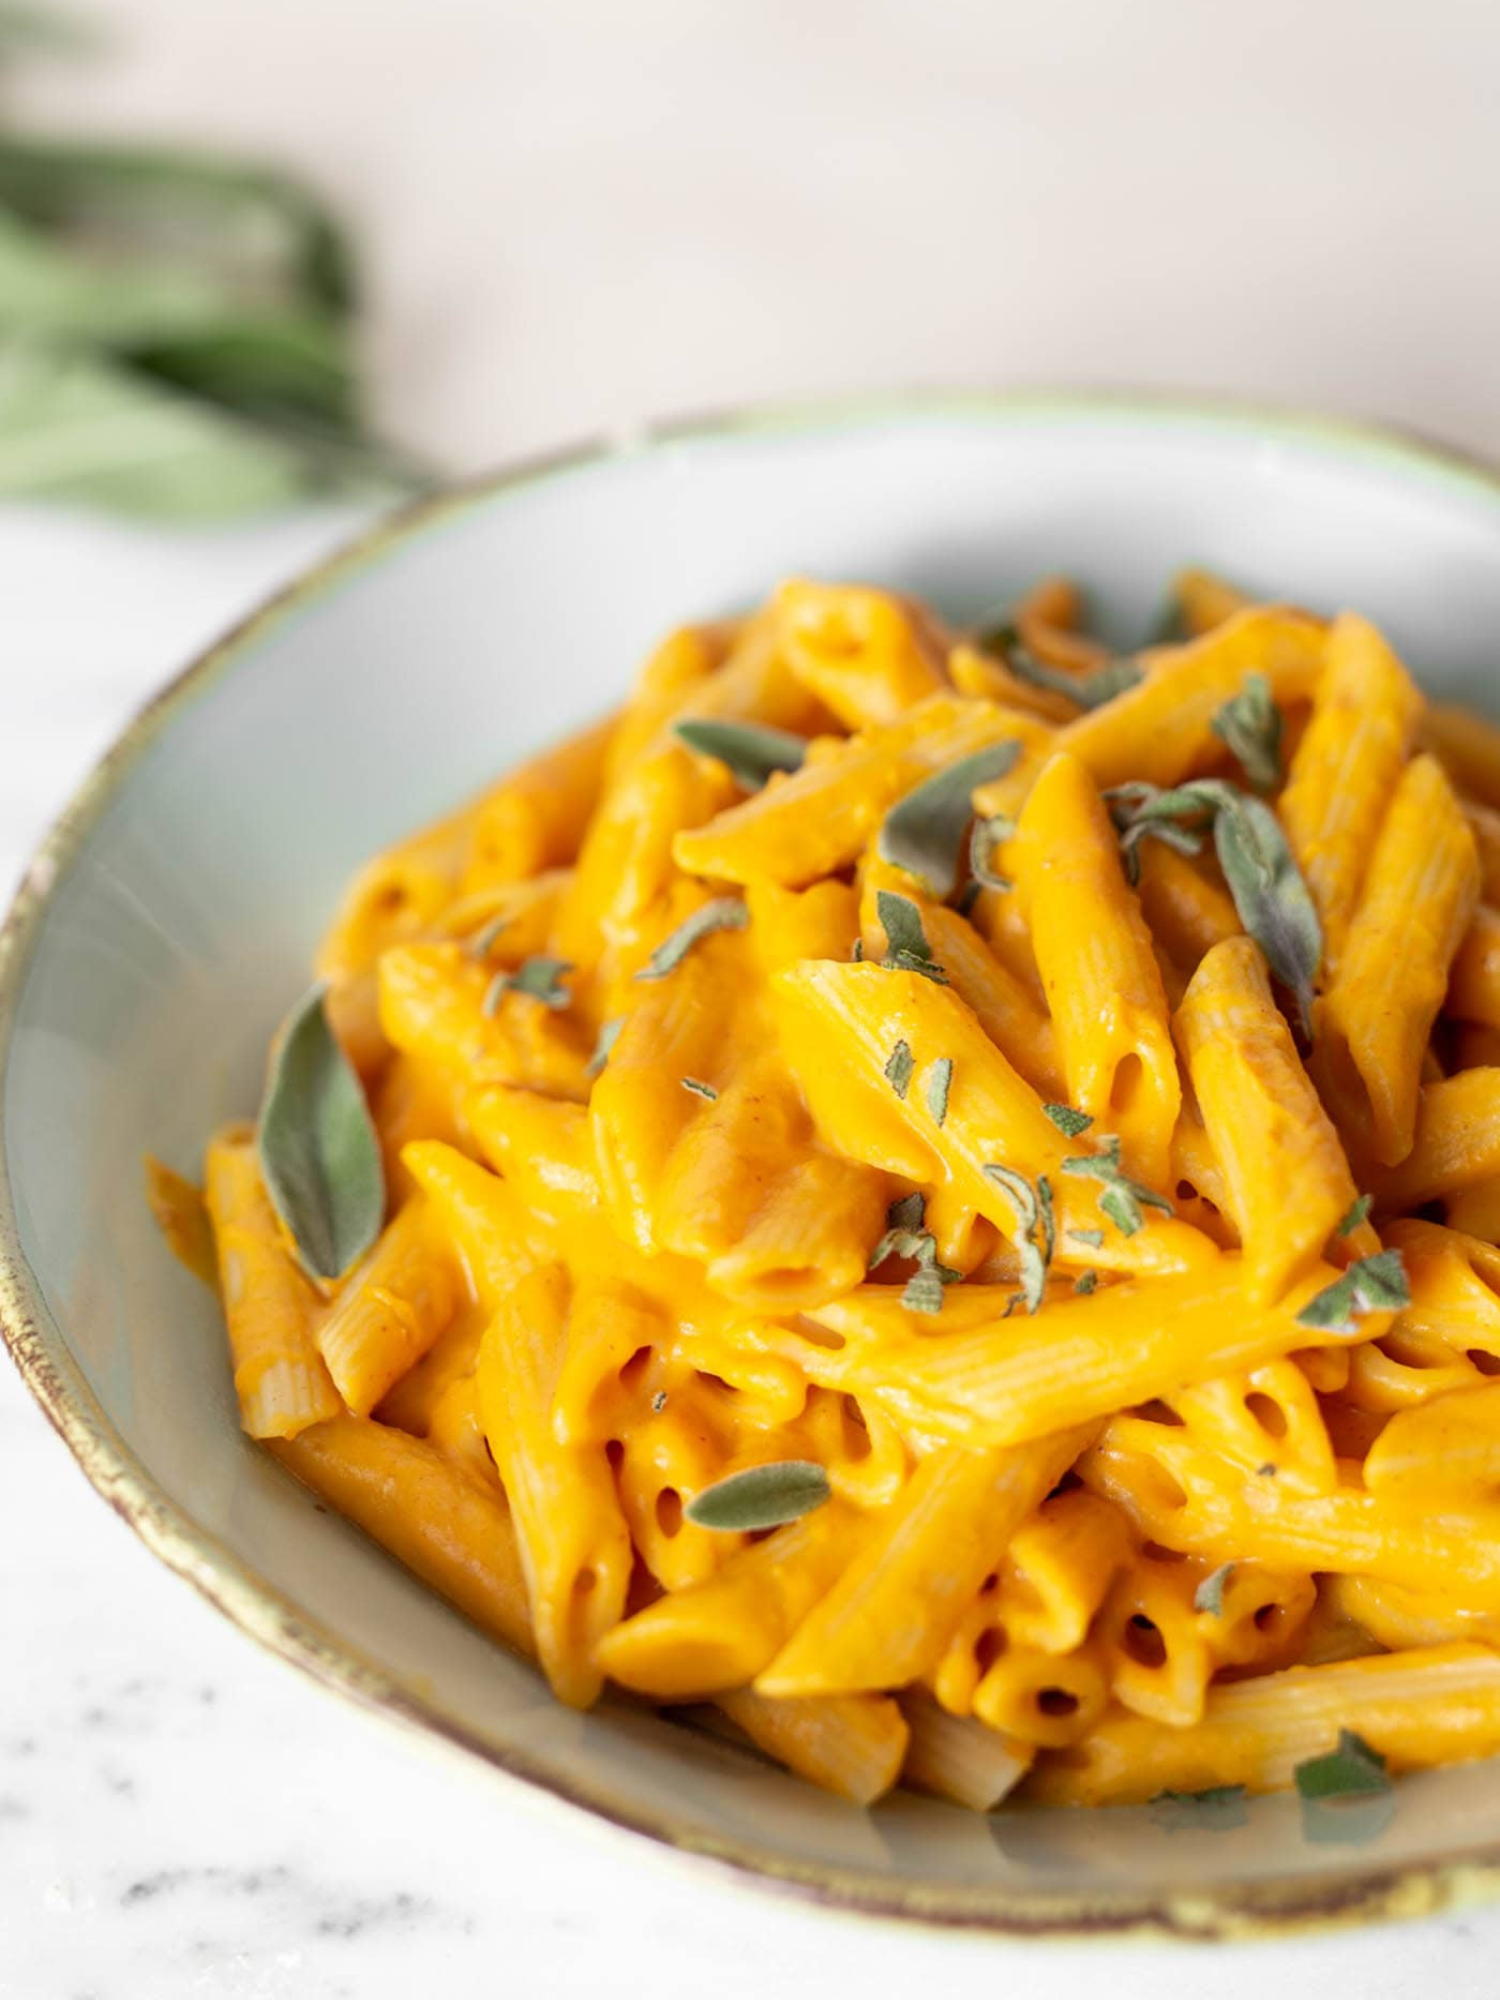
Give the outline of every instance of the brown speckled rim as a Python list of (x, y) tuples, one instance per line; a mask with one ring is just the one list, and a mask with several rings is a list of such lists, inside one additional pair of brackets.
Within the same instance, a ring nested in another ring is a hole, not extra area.
[[(797, 1860), (750, 1843), (723, 1839), (538, 1767), (522, 1749), (499, 1745), (425, 1695), (401, 1683), (283, 1595), (171, 1499), (116, 1431), (68, 1350), (21, 1248), (7, 1157), (0, 1143), (0, 1330), (25, 1382), (93, 1485), (157, 1556), (260, 1644), (336, 1692), (385, 1718), (475, 1758), (564, 1805), (580, 1807), (610, 1826), (716, 1866), (730, 1878), (796, 1894), (828, 1909), (1020, 1938), (1233, 1940), (1358, 1922), (1432, 1915), (1500, 1895), (1500, 1844), (1426, 1863), (1240, 1884), (1057, 1894), (890, 1880)], [(189, 702), (250, 657), (269, 631), (409, 541), (482, 504), (583, 470), (697, 444), (837, 434), (854, 429), (964, 421), (987, 425), (1133, 423), (1252, 437), (1477, 495), (1500, 507), (1500, 472), (1482, 462), (1391, 430), (1301, 412), (1125, 391), (999, 393), (920, 390), (809, 406), (730, 413), (667, 423), (517, 465), (402, 508), (270, 599), (177, 676), (132, 721), (76, 793), (35, 854), (0, 932), (0, 1106), (4, 1105), (21, 992), (57, 886), (138, 759)]]

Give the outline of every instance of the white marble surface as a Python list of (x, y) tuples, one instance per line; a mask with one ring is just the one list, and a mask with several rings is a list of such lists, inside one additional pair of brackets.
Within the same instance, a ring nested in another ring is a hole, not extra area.
[[(382, 410), (405, 438), (461, 467), (682, 407), (915, 379), (1127, 380), (1319, 402), (1413, 422), (1484, 450), (1500, 449), (1500, 376), (1492, 366), (1500, 269), (1490, 252), (1500, 195), (1492, 106), (1500, 13), (1471, 0), (1190, 7), (1177, 0), (1067, 0), (1025, 9), (979, 0), (546, 0), (91, 0), (116, 31), (117, 60), (11, 87), (6, 102), (33, 119), (196, 135), (275, 152), (317, 174), (358, 216), (371, 249), (372, 347)], [(1494, 2000), (1500, 1913), (1251, 1951), (1176, 1954), (1020, 1947), (850, 1925), (695, 1874), (386, 1733), (267, 1660), (156, 1564), (89, 1490), (5, 1366), (0, 1365), (0, 2000), (396, 2000), (414, 1992), (577, 1996), (651, 1991), (659, 2000), (905, 1994), (929, 1982), (956, 1996), (1213, 1993), (1216, 2000), (1357, 1993), (1361, 2000)], [(342, 526), (325, 520), (176, 542), (75, 522), (0, 515), (0, 877), (13, 878), (27, 845), (131, 707), (198, 644)]]

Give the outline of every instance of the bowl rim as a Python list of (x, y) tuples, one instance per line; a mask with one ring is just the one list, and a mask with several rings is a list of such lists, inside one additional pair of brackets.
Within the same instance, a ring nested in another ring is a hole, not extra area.
[[(325, 1687), (424, 1740), (476, 1759), (562, 1808), (580, 1807), (611, 1828), (713, 1867), (733, 1880), (790, 1893), (834, 1912), (1028, 1938), (1222, 1940), (1275, 1935), (1373, 1919), (1423, 1916), (1500, 1896), (1500, 1841), (1438, 1859), (1268, 1881), (1044, 1893), (875, 1878), (707, 1832), (538, 1767), (522, 1749), (500, 1745), (434, 1700), (407, 1687), (267, 1581), (164, 1491), (114, 1427), (67, 1348), (22, 1250), (8, 1158), (0, 1142), (0, 1335), (30, 1391), (92, 1485), (156, 1556), (251, 1638)], [(368, 526), (261, 603), (172, 677), (134, 714), (74, 792), (35, 850), (0, 929), (0, 1107), (5, 1103), (22, 990), (57, 889), (138, 759), (192, 699), (243, 660), (274, 627), (432, 528), (495, 499), (607, 464), (657, 457), (680, 445), (825, 435), (874, 426), (965, 420), (992, 424), (1131, 422), (1154, 428), (1207, 429), (1297, 447), (1473, 493), (1500, 507), (1500, 467), (1405, 430), (1259, 402), (1124, 389), (920, 389), (742, 408), (666, 420), (520, 460), (410, 502)]]

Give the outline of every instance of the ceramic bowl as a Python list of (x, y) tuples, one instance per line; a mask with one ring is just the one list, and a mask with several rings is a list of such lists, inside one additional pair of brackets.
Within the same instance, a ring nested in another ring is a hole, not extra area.
[(249, 1633), (337, 1692), (663, 1846), (863, 1911), (1023, 1931), (1137, 1929), (1210, 1936), (1341, 1916), (1426, 1911), (1500, 1880), (1500, 1769), (1472, 1764), (1403, 1779), (1386, 1820), (1329, 1845), (1287, 1796), (1253, 1801), (1241, 1824), (1200, 1837), (1171, 1830), (1144, 1808), (1094, 1813), (1017, 1809), (986, 1818), (903, 1793), (867, 1814), (824, 1796), (735, 1747), (619, 1704), (582, 1716), (555, 1705), (533, 1669), (497, 1648), (300, 1488), (239, 1432), (216, 1309), (160, 1245), (140, 1194), (145, 1150), (193, 1171), (211, 1125), (253, 1107), (268, 1032), (305, 980), (310, 949), (341, 883), (365, 855), (617, 698), (649, 644), (673, 623), (747, 605), (789, 572), (880, 580), (972, 613), (1050, 568), (1081, 574), (1121, 642), (1150, 628), (1171, 569), (1190, 560), (1318, 608), (1355, 604), (1378, 619), (1432, 688), (1493, 705), (1500, 615), (1500, 481), (1412, 443), (1307, 419), (1107, 399), (943, 398), (687, 426), (510, 473), (408, 512), (284, 594), (181, 676), (123, 737), (32, 864), (0, 950), (0, 1053), (4, 1090), (0, 1268), (5, 1333), (24, 1375), (96, 1486), (160, 1555)]

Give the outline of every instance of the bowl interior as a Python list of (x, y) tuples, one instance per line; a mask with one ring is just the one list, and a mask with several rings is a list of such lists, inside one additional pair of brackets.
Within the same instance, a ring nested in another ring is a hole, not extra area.
[(392, 1701), (545, 1784), (632, 1825), (862, 1901), (949, 1916), (1052, 1919), (1159, 1908), (1184, 1895), (1307, 1905), (1413, 1862), (1447, 1862), (1500, 1840), (1500, 1773), (1481, 1764), (1404, 1781), (1395, 1812), (1330, 1844), (1309, 1834), (1293, 1799), (1257, 1800), (1241, 1825), (1199, 1840), (1158, 1825), (1149, 1812), (1012, 1812), (987, 1820), (905, 1794), (868, 1815), (821, 1796), (746, 1752), (619, 1704), (582, 1717), (557, 1707), (532, 1669), (502, 1653), (302, 1491), (239, 1435), (216, 1310), (160, 1246), (141, 1197), (143, 1151), (195, 1172), (212, 1123), (253, 1109), (267, 1033), (305, 980), (310, 949), (341, 882), (366, 854), (617, 697), (651, 642), (674, 623), (744, 605), (791, 572), (867, 578), (922, 592), (956, 613), (977, 611), (1048, 568), (1076, 571), (1122, 642), (1150, 629), (1170, 570), (1189, 559), (1323, 610), (1353, 603), (1383, 623), (1429, 685), (1485, 705), (1494, 699), (1494, 634), (1500, 630), (1500, 486), (1400, 446), (1312, 425), (1110, 405), (995, 402), (757, 423), (691, 435), (503, 484), (441, 507), (352, 557), (239, 638), (174, 694), (85, 803), (43, 869), (58, 878), (13, 931), (2, 1143), (18, 1248), (19, 1310), (31, 1310), (33, 1366), (54, 1368), (95, 1473), (244, 1623), (346, 1687)]

